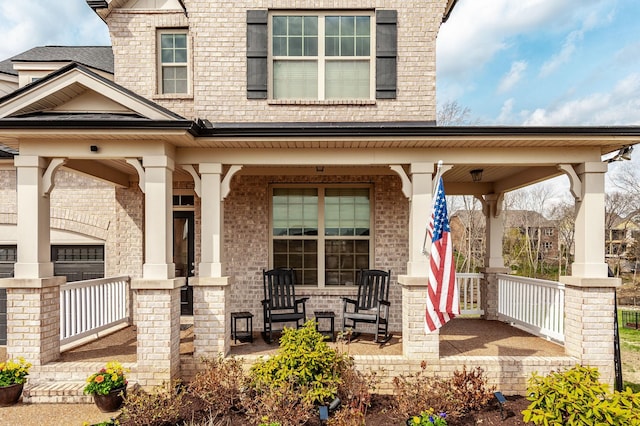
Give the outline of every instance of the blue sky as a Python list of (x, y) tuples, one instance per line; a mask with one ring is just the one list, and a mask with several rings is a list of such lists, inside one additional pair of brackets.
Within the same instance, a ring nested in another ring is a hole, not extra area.
[(442, 26), (438, 39), (438, 102), (455, 101), (471, 109), (471, 116), (481, 125), (607, 125), (640, 124), (640, 0), (459, 0), (449, 21)]
[[(443, 25), (438, 36), (437, 91), (439, 103), (454, 101), (470, 109), (473, 122), (482, 125), (607, 125), (640, 124), (640, 0), (459, 0), (449, 21)], [(37, 45), (110, 45), (107, 27), (83, 0), (0, 0), (0, 33), (5, 41), (0, 46), (0, 61)]]

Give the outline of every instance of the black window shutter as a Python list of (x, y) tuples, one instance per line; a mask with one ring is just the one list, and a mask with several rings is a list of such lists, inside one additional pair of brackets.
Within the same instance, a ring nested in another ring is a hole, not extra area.
[(267, 74), (268, 64), (267, 60), (268, 48), (268, 42), (267, 25), (268, 15), (267, 10), (247, 10), (247, 17), (247, 99), (267, 99)]
[(396, 99), (397, 86), (397, 10), (378, 10), (376, 13), (376, 99)]

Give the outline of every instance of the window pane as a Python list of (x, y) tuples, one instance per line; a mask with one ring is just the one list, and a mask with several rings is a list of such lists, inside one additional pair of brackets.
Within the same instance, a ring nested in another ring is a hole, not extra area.
[(325, 35), (330, 36), (337, 36), (340, 34), (339, 31), (339, 23), (340, 17), (336, 16), (327, 16), (325, 19)]
[(318, 99), (318, 78), (317, 61), (274, 61), (273, 75), (273, 95), (274, 99)]
[(307, 56), (317, 56), (318, 54), (318, 42), (317, 37), (305, 37), (304, 40), (304, 55)]
[(342, 37), (344, 38), (341, 38), (340, 46), (341, 50), (340, 52), (340, 56), (355, 56), (355, 39), (353, 38), (348, 38)]
[(302, 56), (302, 37), (290, 37), (289, 40), (288, 52), (288, 56)]
[(275, 188), (273, 194), (272, 212), (273, 220), (273, 235), (278, 236), (291, 235), (289, 236), (302, 235), (317, 235), (317, 219), (318, 215), (317, 210), (317, 192), (316, 188), (295, 189)]
[(344, 16), (340, 18), (340, 32), (341, 36), (351, 36), (355, 35), (355, 17), (351, 16)]
[[(368, 250), (369, 240), (355, 240), (343, 239), (337, 240), (334, 239), (325, 241), (325, 281), (326, 285), (354, 285), (356, 274), (359, 269), (368, 268), (369, 262)], [(356, 254), (356, 250), (363, 250), (366, 246), (366, 252), (361, 254)]]
[(302, 32), (303, 18), (300, 16), (289, 16), (288, 19), (288, 33), (290, 36), (294, 35), (298, 35), (300, 36), (304, 33)]
[(368, 37), (364, 38), (365, 37), (359, 37), (357, 38), (356, 39), (356, 50), (355, 55), (358, 56), (369, 56), (370, 54), (370, 40)]
[(287, 33), (287, 17), (283, 16), (274, 16), (272, 19), (272, 34), (275, 35), (286, 35)]
[(175, 34), (174, 37), (175, 48), (180, 49), (186, 49), (187, 43), (187, 39), (186, 34)]
[(164, 49), (168, 49), (173, 48), (174, 44), (173, 38), (173, 34), (162, 34), (161, 37), (161, 48)]
[(175, 50), (174, 62), (182, 63), (186, 63), (187, 61), (187, 53), (186, 49)]
[(363, 231), (368, 233), (370, 208), (369, 205), (369, 190), (366, 188), (350, 189), (336, 188), (328, 188), (325, 192), (325, 236), (334, 236), (338, 235), (345, 236), (361, 235)]
[(304, 17), (304, 32), (305, 36), (317, 36), (318, 34), (318, 17), (314, 16), (308, 16)]
[(368, 16), (357, 16), (356, 19), (356, 35), (361, 36), (369, 36), (370, 34), (370, 17)]
[(328, 99), (366, 99), (370, 97), (370, 74), (369, 61), (327, 61), (325, 71), (325, 97)]

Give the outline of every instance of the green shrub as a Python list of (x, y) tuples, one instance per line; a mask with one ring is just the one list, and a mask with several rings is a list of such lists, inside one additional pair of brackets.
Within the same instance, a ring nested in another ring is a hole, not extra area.
[(524, 421), (536, 424), (553, 425), (640, 425), (640, 394), (635, 394), (628, 388), (623, 392), (616, 392), (609, 395), (608, 386), (599, 382), (599, 372), (595, 369), (579, 365), (564, 371), (555, 372), (543, 377), (534, 373), (528, 382), (527, 399), (532, 403), (522, 412)]
[(265, 360), (260, 360), (251, 367), (251, 376), (254, 387), (258, 389), (271, 388), (279, 388), (284, 384), (291, 383), (304, 401), (316, 404), (324, 404), (333, 400), (337, 394), (341, 369), (340, 365), (343, 361), (343, 357), (329, 347), (322, 334), (316, 331), (315, 322), (311, 320), (305, 323), (304, 327), (296, 330), (285, 327), (280, 342), (280, 347), (277, 354)]

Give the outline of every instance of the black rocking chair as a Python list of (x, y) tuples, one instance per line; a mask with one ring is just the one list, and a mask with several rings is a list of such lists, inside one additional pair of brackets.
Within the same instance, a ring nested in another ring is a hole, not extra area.
[(296, 299), (295, 292), (295, 273), (293, 269), (280, 268), (267, 271), (263, 271), (264, 299), (262, 302), (264, 318), (264, 325), (263, 338), (268, 343), (272, 343), (273, 323), (295, 322), (298, 329), (306, 320), (306, 308), (305, 303), (309, 298), (307, 297)]
[(350, 327), (354, 333), (354, 337), (359, 334), (356, 330), (357, 323), (375, 324), (375, 336), (374, 341), (377, 343), (386, 343), (392, 338), (388, 331), (388, 323), (390, 302), (388, 297), (391, 271), (373, 270), (361, 270), (359, 275), (357, 300), (347, 298), (343, 298), (343, 333)]

